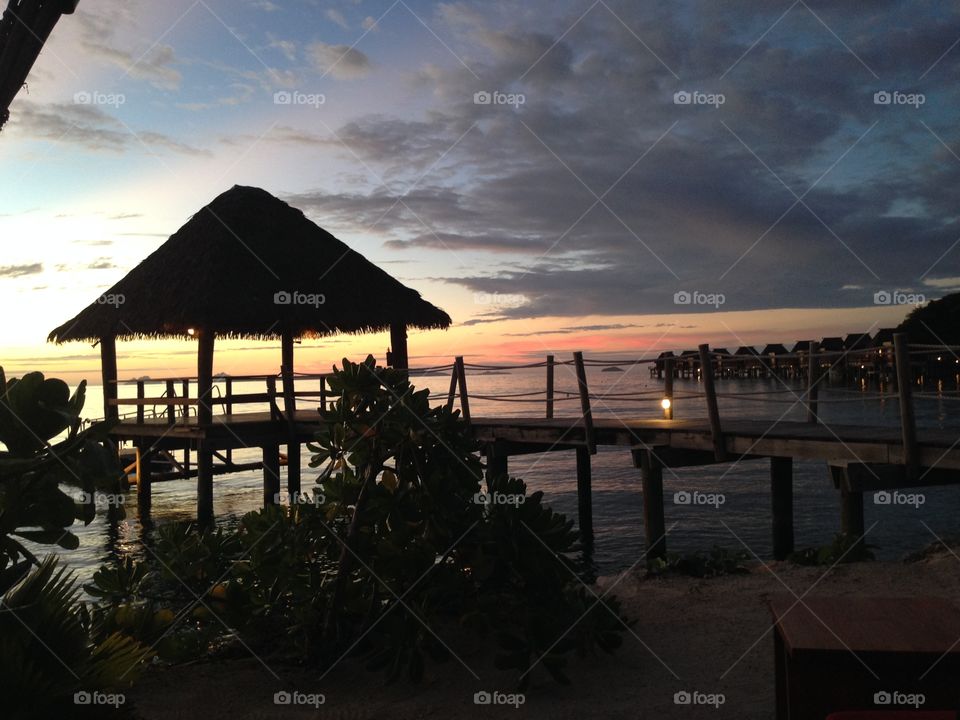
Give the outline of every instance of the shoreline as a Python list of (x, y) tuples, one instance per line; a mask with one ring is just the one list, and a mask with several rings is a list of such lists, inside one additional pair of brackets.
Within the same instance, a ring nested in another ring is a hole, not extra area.
[[(429, 663), (423, 684), (410, 686), (404, 679), (387, 686), (381, 674), (368, 672), (355, 659), (342, 662), (321, 681), (319, 671), (254, 658), (242, 648), (235, 649), (234, 657), (162, 669), (148, 669), (128, 695), (135, 717), (147, 720), (172, 716), (211, 719), (330, 717), (344, 720), (489, 717), (493, 711), (528, 717), (561, 720), (601, 715), (608, 718), (686, 718), (696, 711), (708, 716), (713, 707), (694, 708), (674, 704), (673, 694), (682, 691), (724, 695), (722, 716), (753, 720), (774, 716), (773, 644), (765, 599), (772, 594), (788, 592), (786, 586), (801, 597), (834, 596), (943, 597), (955, 603), (960, 594), (960, 544), (953, 540), (949, 548), (935, 544), (905, 561), (875, 561), (829, 567), (797, 566), (786, 562), (751, 565), (747, 574), (701, 579), (684, 576), (648, 577), (636, 571), (601, 577), (593, 590), (599, 594), (611, 589), (623, 604), (622, 612), (635, 622), (616, 655), (571, 659), (568, 670), (573, 685), (564, 687), (535, 672), (521, 707), (474, 705), (473, 694), (479, 691), (516, 693), (511, 674), (494, 669), (491, 654), (462, 634), (451, 634), (447, 627), (436, 629), (461, 657), (439, 665)], [(273, 693), (286, 688), (308, 693), (323, 693), (327, 702), (317, 708), (274, 705)]]

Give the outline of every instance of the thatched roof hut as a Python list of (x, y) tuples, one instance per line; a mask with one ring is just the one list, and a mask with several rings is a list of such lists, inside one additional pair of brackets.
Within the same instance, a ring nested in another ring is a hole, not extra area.
[(820, 343), (821, 351), (826, 352), (842, 352), (844, 348), (843, 345), (843, 339), (836, 336), (832, 336), (823, 338)]
[(220, 337), (264, 339), (281, 337), (286, 330), (296, 337), (386, 330), (398, 323), (421, 328), (447, 328), (452, 321), (448, 315), (305, 217), (301, 212), (261, 189), (236, 186), (196, 213), (179, 231), (88, 307), (49, 334), (49, 340), (59, 343), (76, 340), (90, 341), (110, 336), (122, 339), (185, 337), (189, 330), (208, 329)]
[(862, 350), (871, 347), (871, 336), (867, 333), (851, 333), (846, 336), (844, 340), (844, 350), (851, 351)]
[[(407, 368), (406, 327), (445, 328), (452, 324), (449, 316), (305, 217), (303, 213), (261, 189), (235, 186), (195, 214), (180, 230), (93, 303), (49, 334), (50, 342), (100, 341), (105, 405), (116, 390), (116, 339), (197, 337), (198, 341), (198, 389), (210, 388), (214, 337), (266, 339), (279, 338), (282, 343), (282, 370), (293, 374), (293, 344), (296, 337), (391, 330), (392, 365)], [(107, 407), (108, 417), (117, 409)]]

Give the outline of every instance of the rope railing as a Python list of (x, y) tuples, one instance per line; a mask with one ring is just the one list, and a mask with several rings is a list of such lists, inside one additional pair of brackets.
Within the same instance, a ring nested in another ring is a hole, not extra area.
[[(913, 374), (917, 359), (952, 350), (945, 346), (907, 346), (905, 335), (896, 334), (891, 344), (880, 347), (822, 350), (817, 342), (811, 342), (809, 349), (788, 353), (738, 355), (713, 351), (703, 344), (697, 351), (665, 356), (634, 358), (584, 358), (582, 353), (575, 353), (573, 360), (556, 360), (551, 354), (546, 361), (509, 365), (467, 363), (459, 356), (453, 366), (448, 404), (451, 408), (455, 400), (467, 401), (465, 369), (502, 371), (546, 368), (546, 390), (473, 394), (475, 400), (496, 403), (514, 403), (526, 406), (545, 403), (545, 419), (552, 419), (554, 403), (580, 401), (580, 422), (584, 428), (586, 445), (593, 453), (595, 446), (591, 404), (643, 404), (659, 401), (666, 420), (673, 420), (673, 402), (702, 406), (710, 418), (710, 430), (718, 458), (726, 455), (718, 402), (750, 404), (795, 405), (806, 411), (806, 423), (818, 424), (820, 407), (898, 401), (900, 406), (902, 437), (908, 466), (915, 466), (917, 457), (913, 410), (914, 397), (923, 401), (938, 400), (960, 401), (960, 391), (912, 393)], [(780, 378), (779, 369), (785, 368), (796, 377), (807, 377), (803, 387), (785, 387), (739, 391), (718, 391), (713, 381), (714, 375), (728, 369), (743, 367), (765, 368), (772, 378)], [(861, 369), (896, 374), (896, 392), (831, 388), (830, 397), (821, 397), (819, 390), (827, 374), (839, 366), (846, 368), (859, 361)], [(641, 366), (651, 366), (651, 374), (665, 380), (663, 387), (649, 390), (590, 390), (585, 369), (616, 367), (626, 372)], [(574, 367), (577, 390), (555, 389), (554, 369), (564, 365)], [(704, 390), (674, 389), (674, 377), (698, 379)]]
[[(543, 405), (543, 417), (551, 420), (556, 403), (579, 403), (579, 421), (583, 427), (586, 448), (595, 453), (596, 441), (593, 427), (592, 404), (615, 405), (661, 406), (664, 419), (673, 420), (673, 403), (680, 400), (697, 417), (709, 416), (717, 456), (725, 452), (720, 419), (722, 409), (729, 412), (730, 403), (780, 405), (797, 405), (806, 410), (808, 423), (819, 423), (818, 407), (893, 401), (896, 396), (903, 411), (917, 401), (960, 401), (960, 390), (912, 393), (911, 387), (918, 359), (953, 351), (947, 346), (907, 346), (902, 335), (898, 335), (892, 347), (821, 351), (815, 342), (810, 350), (784, 354), (737, 355), (713, 351), (703, 344), (696, 354), (631, 358), (585, 358), (578, 352), (570, 359), (557, 359), (551, 355), (544, 361), (505, 364), (468, 363), (459, 355), (453, 362), (408, 369), (410, 377), (451, 373), (446, 406), (459, 405), (465, 420), (470, 421), (469, 400), (527, 407)], [(213, 377), (212, 387), (218, 395), (205, 402), (230, 414), (236, 405), (267, 404), (274, 418), (286, 417), (279, 407), (290, 408), (294, 397), (327, 402), (327, 373), (283, 372), (276, 374)], [(111, 398), (106, 403), (119, 413), (123, 406), (135, 405), (137, 410), (117, 415), (126, 421), (134, 416), (141, 422), (165, 417), (168, 424), (187, 421), (196, 413), (200, 400), (189, 397), (197, 378), (144, 378), (116, 383), (137, 386), (137, 398)], [(897, 392), (831, 388), (828, 398), (819, 395), (821, 380), (843, 361), (882, 355), (882, 362), (870, 366), (897, 373)], [(467, 389), (467, 374), (502, 373), (545, 369), (545, 389), (525, 389), (470, 394)], [(647, 389), (589, 387), (586, 368), (614, 368), (627, 372), (643, 367), (651, 367), (651, 377), (665, 378), (664, 386)], [(785, 386), (735, 391), (724, 383), (713, 384), (714, 376), (742, 366), (766, 368), (771, 379), (776, 378)], [(807, 377), (803, 387), (788, 387), (778, 372), (778, 362), (794, 377)], [(575, 382), (574, 390), (555, 388), (555, 368), (569, 367), (562, 377)], [(236, 392), (236, 383), (265, 382), (267, 392)], [(158, 398), (145, 398), (144, 386), (163, 383), (167, 390)], [(700, 388), (675, 387), (673, 378), (689, 378), (697, 382)], [(904, 427), (904, 443), (916, 442), (908, 417)], [(285, 380), (296, 380), (298, 385), (318, 381), (319, 388), (297, 389)], [(278, 391), (278, 379), (285, 382), (283, 396)]]

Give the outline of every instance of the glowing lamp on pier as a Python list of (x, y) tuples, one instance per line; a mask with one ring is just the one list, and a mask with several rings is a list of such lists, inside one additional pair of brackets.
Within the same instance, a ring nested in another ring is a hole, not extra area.
[(193, 337), (197, 334), (194, 328), (188, 328), (186, 332), (187, 332), (188, 336)]
[(670, 397), (664, 397), (661, 402), (661, 406), (664, 412), (664, 419), (671, 420), (673, 419), (672, 400)]

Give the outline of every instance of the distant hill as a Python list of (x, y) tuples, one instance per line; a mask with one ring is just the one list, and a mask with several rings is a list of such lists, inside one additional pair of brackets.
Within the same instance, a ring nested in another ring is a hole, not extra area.
[(926, 305), (914, 309), (898, 327), (896, 332), (907, 332), (910, 343), (925, 344), (937, 344), (960, 345), (960, 293), (955, 293), (933, 301)]

